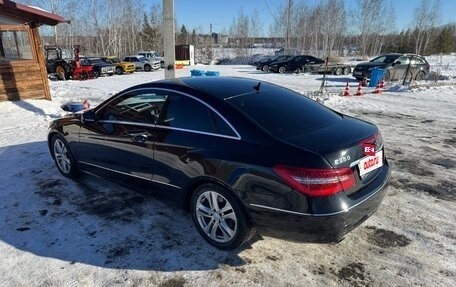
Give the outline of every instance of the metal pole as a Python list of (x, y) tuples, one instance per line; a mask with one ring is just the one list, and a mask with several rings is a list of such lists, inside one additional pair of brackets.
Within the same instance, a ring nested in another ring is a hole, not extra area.
[(163, 0), (163, 13), (164, 35), (164, 45), (165, 77), (166, 79), (175, 77), (175, 69), (174, 71), (175, 63), (175, 38), (174, 15), (174, 0)]

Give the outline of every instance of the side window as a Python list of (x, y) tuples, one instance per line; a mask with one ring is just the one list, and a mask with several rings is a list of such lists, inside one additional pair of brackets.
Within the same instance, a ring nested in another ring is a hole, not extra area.
[(414, 59), (416, 63), (417, 64), (421, 64), (419, 65), (425, 64), (425, 60), (419, 57), (414, 57)]
[(133, 91), (117, 98), (104, 107), (100, 113), (99, 117), (101, 120), (134, 122), (150, 124), (155, 124), (157, 119), (168, 96), (159, 92), (157, 93), (152, 90), (141, 90), (139, 91)]
[(408, 56), (403, 56), (399, 57), (396, 61), (396, 62), (400, 62), (400, 65), (408, 65), (410, 60)]
[(160, 125), (184, 129), (194, 131), (203, 132), (233, 136), (237, 136), (222, 118), (201, 102), (183, 95), (174, 94), (169, 96), (163, 110), (163, 112), (160, 116), (158, 123)]

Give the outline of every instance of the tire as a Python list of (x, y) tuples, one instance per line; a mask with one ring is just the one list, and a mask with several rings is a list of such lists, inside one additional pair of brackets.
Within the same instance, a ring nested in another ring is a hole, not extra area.
[(57, 134), (52, 137), (51, 144), (51, 151), (57, 167), (59, 171), (63, 176), (74, 179), (78, 178), (80, 174), (75, 160), (70, 148), (68, 144), (62, 136)]
[(208, 243), (217, 248), (223, 250), (231, 250), (243, 245), (250, 239), (252, 232), (252, 228), (250, 223), (247, 219), (243, 210), (233, 194), (229, 192), (225, 189), (215, 184), (203, 184), (193, 194), (191, 200), (191, 212), (193, 221), (198, 231), (201, 235)]
[(98, 71), (94, 70), (93, 72), (93, 76), (94, 78), (98, 78), (100, 75), (100, 73)]
[(262, 71), (265, 72), (269, 72), (269, 66), (267, 65), (263, 65), (261, 68)]
[(338, 76), (342, 75), (343, 71), (344, 70), (340, 67), (339, 67), (335, 69), (334, 74)]
[(119, 75), (123, 74), (123, 71), (121, 67), (117, 67), (115, 71), (117, 75)]
[(350, 74), (351, 70), (351, 68), (349, 67), (344, 67), (343, 70), (343, 75), (347, 75)]
[(301, 68), (297, 68), (294, 72), (297, 74), (301, 74), (302, 73), (302, 69)]
[(282, 67), (279, 67), (278, 71), (280, 74), (284, 74), (286, 71), (286, 67), (284, 66), (280, 66)]
[(421, 81), (425, 79), (425, 75), (424, 72), (417, 72), (419, 73), (415, 76), (415, 80), (417, 81)]
[(87, 80), (89, 77), (86, 71), (82, 71), (80, 74), (80, 79), (83, 80)]
[(149, 65), (145, 65), (144, 67), (144, 71), (149, 72), (151, 71), (151, 66)]
[(66, 78), (66, 73), (65, 68), (61, 65), (59, 65), (55, 67), (55, 71), (58, 76), (61, 80), (66, 80), (67, 76)]
[(391, 78), (389, 70), (385, 70), (383, 77), (383, 79), (385, 82), (390, 81), (390, 76)]

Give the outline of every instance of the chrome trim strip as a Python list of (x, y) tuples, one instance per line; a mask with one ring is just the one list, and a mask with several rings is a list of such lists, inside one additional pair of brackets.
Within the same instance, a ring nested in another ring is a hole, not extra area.
[(126, 121), (105, 120), (100, 120), (99, 123), (107, 123), (116, 124), (133, 125), (146, 127), (155, 128), (160, 128), (174, 130), (187, 132), (206, 135), (219, 137), (231, 139), (240, 140), (240, 138), (232, 136), (217, 134), (199, 131), (185, 129), (172, 127), (165, 126), (152, 124), (143, 123)]
[(106, 170), (113, 172), (119, 173), (125, 175), (137, 178), (146, 180), (151, 181), (151, 179), (143, 176), (133, 175), (135, 174), (130, 174), (116, 170), (105, 167), (90, 163), (83, 161), (79, 161), (79, 163), (80, 163), (91, 166)]
[[(85, 164), (91, 166), (106, 170), (113, 172), (118, 173), (129, 176), (145, 180), (161, 184), (173, 187), (179, 189), (181, 189), (181, 187), (171, 184), (155, 180), (145, 177), (132, 174), (130, 174), (116, 170), (105, 167), (82, 161), (79, 161), (79, 163)], [(83, 171), (90, 174), (94, 174), (88, 171)]]
[[(242, 138), (238, 132), (228, 120), (210, 105), (198, 98), (186, 93), (169, 89), (153, 87), (149, 87), (147, 88), (140, 88), (128, 91), (128, 93), (145, 90), (145, 91), (153, 89), (163, 91), (167, 91), (184, 95), (198, 101), (203, 104), (215, 113), (224, 120), (236, 135), (237, 136), (232, 136), (216, 134), (202, 132), (198, 131), (183, 129), (173, 128), (162, 126), (161, 127), (191, 132), (203, 134), (218, 136), (232, 139), (236, 139), (240, 140)], [(118, 95), (101, 107), (97, 108), (97, 112), (102, 109), (115, 99), (124, 95), (125, 94), (118, 94)], [(141, 125), (148, 126), (155, 126), (157, 125), (143, 124)], [(129, 124), (130, 122), (118, 122), (121, 123)], [(136, 123), (132, 122), (137, 125), (142, 123)], [(99, 121), (102, 122), (108, 122), (106, 121)], [(112, 120), (111, 123), (115, 123)]]
[(254, 207), (266, 209), (287, 213), (299, 215), (312, 216), (312, 215), (307, 213), (303, 213), (287, 210), (272, 207), (256, 204), (254, 204), (250, 203), (249, 205)]

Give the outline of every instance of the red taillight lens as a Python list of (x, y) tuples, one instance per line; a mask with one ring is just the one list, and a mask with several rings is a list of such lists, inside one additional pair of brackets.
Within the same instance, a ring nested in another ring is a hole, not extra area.
[(277, 165), (273, 169), (280, 177), (298, 191), (306, 195), (314, 197), (329, 196), (348, 189), (354, 186), (356, 182), (353, 172), (350, 168), (328, 169), (307, 169)]

